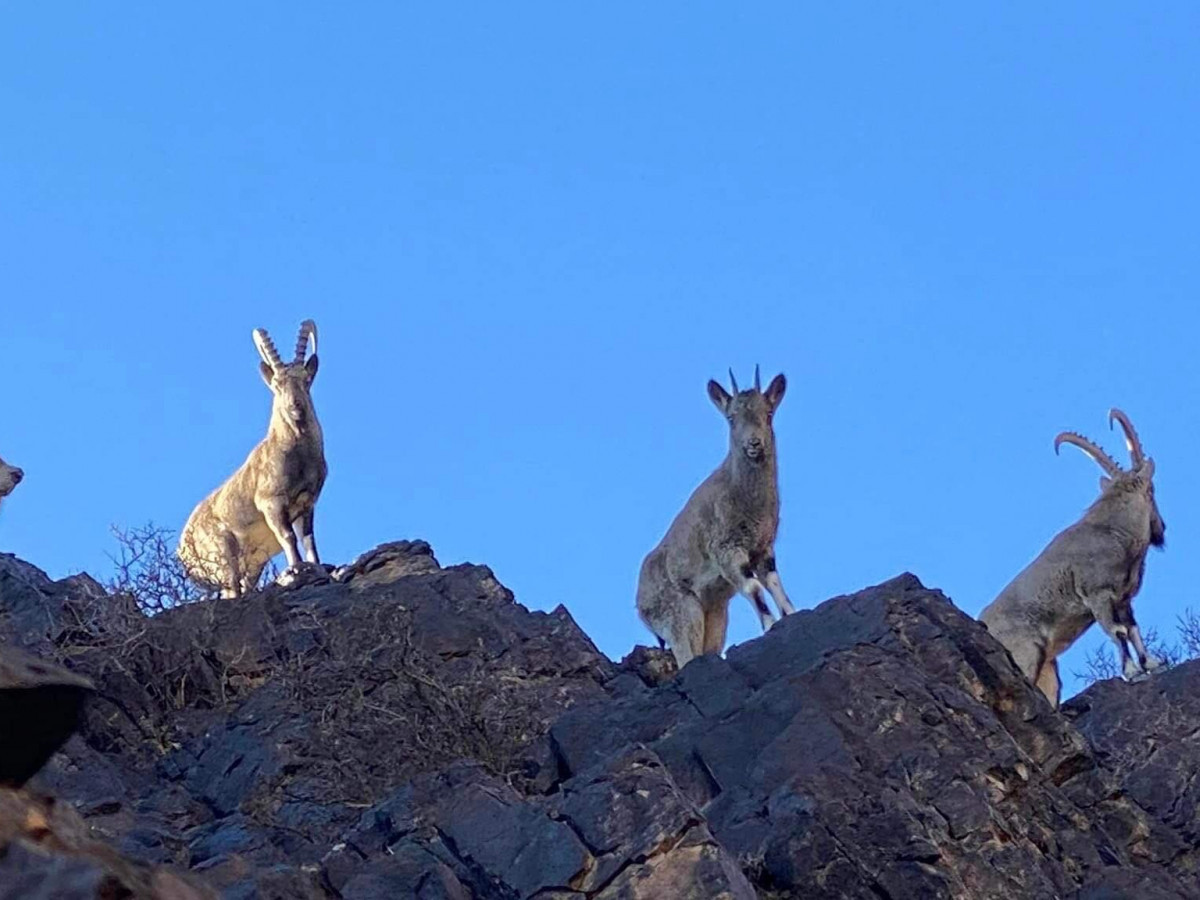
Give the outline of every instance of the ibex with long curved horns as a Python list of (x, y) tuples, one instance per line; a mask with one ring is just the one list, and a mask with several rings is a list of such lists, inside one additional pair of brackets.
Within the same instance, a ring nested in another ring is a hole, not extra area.
[[(318, 368), (316, 324), (308, 319), (300, 327), (293, 361), (284, 363), (265, 329), (255, 329), (252, 337), (262, 359), (259, 371), (274, 396), (268, 433), (226, 483), (203, 500), (192, 513), (183, 530), (177, 552), (190, 577), (199, 584), (229, 597), (254, 589), (267, 562), (282, 549), (292, 570), (302, 563), (295, 531), (298, 527), (307, 563), (320, 563), (314, 539), (314, 509), (327, 474), (322, 431), (309, 393)], [(312, 356), (305, 357), (311, 342)]]
[(752, 602), (765, 632), (776, 620), (764, 597), (768, 590), (783, 614), (795, 612), (776, 570), (774, 551), (780, 508), (773, 416), (785, 394), (786, 380), (780, 373), (763, 392), (756, 366), (754, 389), (740, 392), (731, 370), (732, 396), (715, 381), (707, 383), (709, 397), (730, 424), (730, 449), (724, 461), (696, 490), (641, 567), (636, 602), (640, 617), (660, 641), (671, 648), (680, 669), (697, 654), (722, 652), (726, 637), (729, 601), (739, 591)]
[[(1112, 409), (1108, 420), (1122, 425), (1131, 459), (1131, 469), (1125, 472), (1117, 462), (1093, 442), (1076, 433), (1064, 432), (1055, 437), (1055, 453), (1065, 442), (1079, 447), (1102, 467), (1101, 495), (1077, 522), (1058, 534), (1034, 561), (1022, 571), (978, 617), (1007, 649), (1023, 672), (1058, 707), (1061, 686), (1056, 659), (1096, 621), (1116, 646), (1125, 679), (1158, 667), (1162, 663), (1147, 651), (1132, 611), (1132, 601), (1141, 587), (1148, 548), (1165, 546), (1165, 527), (1156, 503), (1153, 482), (1155, 464), (1145, 453), (1132, 423), (1121, 410)], [(1132, 643), (1138, 659), (1131, 656), (1126, 642)]]
[(24, 478), (24, 473), (22, 469), (9, 465), (0, 458), (0, 500), (12, 493), (15, 488)]

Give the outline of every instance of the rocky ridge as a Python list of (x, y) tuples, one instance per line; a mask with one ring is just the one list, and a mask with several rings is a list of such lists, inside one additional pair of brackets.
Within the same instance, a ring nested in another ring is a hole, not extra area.
[[(331, 576), (318, 572), (238, 601), (199, 602), (146, 619), (128, 598), (110, 596), (87, 575), (54, 582), (28, 563), (0, 555), (0, 729), (44, 759), (71, 729), (42, 715), (64, 704), (31, 701), (33, 689), (89, 697), (75, 732), (24, 787), (0, 787), (0, 898), (12, 897), (437, 898), (539, 898), (545, 900), (664, 898), (1180, 898), (1200, 895), (1200, 787), (1200, 663), (1185, 664), (1137, 685), (1104, 681), (1055, 713), (983, 628), (910, 574), (786, 618), (762, 637), (674, 672), (669, 656), (643, 647), (617, 665), (599, 653), (562, 606), (549, 613), (527, 611), (485, 566), (440, 566), (426, 543), (385, 544)], [(14, 646), (37, 655), (45, 672), (2, 677)], [(47, 870), (90, 872), (43, 895), (27, 892)]]

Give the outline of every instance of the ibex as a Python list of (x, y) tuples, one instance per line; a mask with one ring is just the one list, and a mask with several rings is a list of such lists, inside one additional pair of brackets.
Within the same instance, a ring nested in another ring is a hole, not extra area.
[(740, 392), (731, 369), (732, 397), (714, 380), (707, 383), (708, 396), (729, 422), (730, 446), (725, 460), (694, 492), (661, 541), (642, 562), (636, 601), (640, 617), (661, 642), (670, 648), (680, 668), (701, 653), (719, 654), (725, 645), (729, 602), (740, 591), (753, 604), (765, 632), (776, 620), (765, 600), (764, 584), (784, 616), (794, 612), (776, 569), (774, 550), (780, 509), (773, 417), (785, 393), (786, 379), (779, 373), (763, 393), (756, 366), (754, 389)]
[[(318, 369), (317, 327), (308, 319), (300, 327), (293, 361), (284, 364), (265, 329), (255, 329), (253, 338), (262, 360), (259, 371), (274, 396), (268, 433), (239, 468), (224, 484), (199, 503), (184, 526), (177, 553), (190, 577), (202, 587), (220, 591), (222, 596), (237, 596), (255, 588), (267, 562), (283, 548), (290, 570), (302, 563), (295, 531), (298, 527), (308, 563), (320, 563), (314, 539), (314, 509), (327, 474), (322, 432), (309, 392)], [(311, 341), (312, 355), (304, 359)]]
[(23, 479), (24, 473), (20, 468), (8, 465), (0, 458), (0, 499), (8, 496)]
[[(980, 613), (980, 619), (1010, 653), (1018, 666), (1057, 709), (1061, 687), (1056, 659), (1096, 621), (1116, 646), (1125, 679), (1161, 666), (1161, 661), (1147, 651), (1132, 611), (1132, 601), (1141, 586), (1148, 548), (1165, 546), (1165, 526), (1157, 508), (1153, 484), (1154, 461), (1146, 456), (1132, 423), (1122, 411), (1114, 409), (1109, 412), (1110, 428), (1114, 420), (1122, 426), (1131, 458), (1132, 470), (1124, 471), (1117, 462), (1093, 442), (1075, 433), (1063, 432), (1054, 441), (1055, 453), (1064, 442), (1078, 446), (1100, 465), (1105, 474), (1100, 480), (1101, 494), (1079, 521), (1064, 530)], [(1131, 641), (1138, 657), (1135, 664), (1126, 644)]]

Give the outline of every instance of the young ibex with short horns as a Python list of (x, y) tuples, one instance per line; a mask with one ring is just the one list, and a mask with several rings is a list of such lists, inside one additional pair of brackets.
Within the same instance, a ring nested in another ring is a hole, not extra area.
[(24, 473), (20, 468), (8, 465), (0, 458), (0, 499), (8, 496), (23, 479)]
[[(184, 527), (177, 552), (190, 577), (198, 584), (227, 596), (237, 596), (255, 588), (267, 562), (282, 549), (292, 570), (302, 563), (295, 530), (299, 529), (307, 563), (319, 564), (314, 535), (314, 509), (327, 474), (322, 431), (309, 393), (318, 368), (316, 324), (307, 319), (300, 327), (293, 361), (284, 363), (265, 329), (256, 329), (252, 336), (262, 359), (259, 371), (274, 396), (268, 434), (254, 449), (240, 468), (219, 488), (198, 504)], [(310, 342), (313, 354), (305, 359)]]
[[(1110, 427), (1115, 420), (1122, 426), (1131, 458), (1132, 470), (1126, 471), (1098, 445), (1076, 433), (1065, 432), (1055, 437), (1055, 453), (1064, 442), (1080, 447), (1106, 472), (1100, 481), (1101, 495), (1077, 522), (1058, 534), (1034, 561), (1023, 570), (979, 616), (990, 632), (1005, 646), (1026, 676), (1058, 707), (1061, 687), (1056, 659), (1096, 621), (1116, 646), (1125, 679), (1158, 667), (1162, 663), (1147, 651), (1132, 611), (1132, 601), (1141, 586), (1148, 548), (1165, 546), (1165, 527), (1156, 504), (1153, 482), (1155, 462), (1146, 456), (1132, 423), (1122, 411), (1114, 409), (1109, 412)], [(1135, 663), (1126, 644), (1131, 641), (1138, 657)]]
[(680, 669), (695, 656), (705, 653), (719, 654), (724, 648), (730, 599), (739, 591), (752, 602), (765, 632), (776, 620), (765, 600), (764, 584), (784, 615), (794, 612), (775, 567), (774, 544), (780, 518), (776, 450), (772, 421), (787, 386), (783, 374), (776, 375), (764, 393), (756, 366), (754, 389), (740, 392), (731, 370), (732, 396), (713, 380), (706, 386), (711, 400), (730, 423), (730, 449), (724, 461), (694, 492), (661, 541), (641, 564), (636, 606), (643, 622), (673, 653)]

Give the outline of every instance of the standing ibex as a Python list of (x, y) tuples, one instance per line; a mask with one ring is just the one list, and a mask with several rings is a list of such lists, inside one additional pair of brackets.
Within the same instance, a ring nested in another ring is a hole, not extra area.
[[(1056, 454), (1063, 443), (1074, 444), (1093, 458), (1106, 473), (1100, 480), (1102, 493), (1080, 520), (1059, 533), (1033, 562), (1024, 569), (979, 616), (990, 632), (1006, 647), (1023, 672), (1057, 708), (1061, 686), (1056, 658), (1076, 641), (1095, 620), (1117, 646), (1124, 678), (1159, 667), (1160, 661), (1147, 651), (1132, 611), (1132, 601), (1141, 586), (1148, 548), (1165, 546), (1165, 526), (1157, 508), (1153, 486), (1154, 462), (1145, 455), (1133, 425), (1123, 411), (1112, 409), (1108, 421), (1121, 423), (1133, 466), (1128, 472), (1093, 442), (1077, 434), (1064, 431), (1054, 441)], [(1136, 664), (1130, 654), (1126, 643), (1131, 641), (1137, 655)]]
[(694, 492), (661, 541), (641, 564), (636, 607), (644, 623), (671, 649), (680, 668), (700, 653), (720, 653), (724, 648), (730, 599), (739, 591), (752, 602), (765, 631), (776, 621), (764, 597), (764, 584), (783, 614), (794, 612), (775, 567), (774, 545), (780, 519), (776, 451), (772, 420), (787, 387), (784, 375), (778, 374), (763, 393), (756, 366), (754, 389), (740, 392), (731, 370), (732, 396), (715, 381), (708, 381), (709, 398), (729, 421), (731, 446), (725, 460)]
[(23, 471), (19, 468), (8, 465), (0, 458), (0, 500), (10, 494), (23, 479), (24, 475)]
[[(269, 558), (284, 549), (290, 570), (301, 564), (295, 529), (299, 527), (307, 562), (319, 563), (313, 532), (315, 506), (327, 474), (322, 432), (309, 391), (318, 369), (316, 325), (308, 319), (300, 327), (294, 359), (284, 364), (265, 329), (256, 329), (252, 336), (262, 359), (259, 370), (274, 396), (268, 434), (254, 449), (240, 468), (219, 488), (198, 504), (184, 527), (177, 552), (190, 577), (205, 588), (221, 590), (222, 596), (236, 596), (254, 589)], [(313, 354), (305, 360), (306, 351), (311, 341)]]

